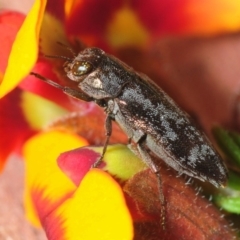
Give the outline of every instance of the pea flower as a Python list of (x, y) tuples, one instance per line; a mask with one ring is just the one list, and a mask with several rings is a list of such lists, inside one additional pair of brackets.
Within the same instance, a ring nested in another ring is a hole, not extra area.
[[(156, 177), (146, 166), (123, 145), (114, 145), (109, 147), (102, 163), (98, 169), (91, 169), (92, 164), (100, 157), (103, 148), (86, 146), (90, 144), (101, 144), (104, 140), (104, 115), (94, 104), (78, 102), (69, 98), (58, 90), (29, 75), (31, 70), (59, 83), (65, 83), (61, 61), (44, 58), (44, 54), (72, 57), (68, 47), (62, 47), (57, 42), (67, 45), (75, 52), (82, 48), (82, 43), (92, 46), (98, 46), (130, 62), (138, 68), (143, 68), (152, 76), (160, 74), (155, 69), (150, 49), (151, 44), (157, 45), (158, 40), (170, 35), (183, 36), (193, 35), (204, 36), (238, 31), (240, 24), (238, 11), (240, 4), (236, 1), (227, 2), (223, 0), (219, 2), (214, 14), (210, 11), (205, 11), (216, 5), (215, 1), (148, 1), (147, 6), (145, 1), (118, 1), (108, 0), (76, 1), (36, 0), (32, 8), (24, 20), (24, 15), (12, 12), (2, 12), (0, 17), (13, 25), (13, 29), (5, 24), (0, 24), (7, 29), (6, 34), (1, 36), (7, 46), (3, 50), (0, 72), (2, 80), (0, 91), (1, 126), (0, 155), (0, 165), (2, 169), (9, 154), (15, 151), (21, 152), (26, 164), (26, 176), (25, 203), (28, 219), (37, 226), (41, 225), (45, 229), (48, 239), (160, 239), (175, 239), (180, 237), (184, 239), (232, 239), (234, 234), (218, 211), (204, 199), (196, 197), (194, 190), (186, 185), (184, 180), (176, 177), (175, 171), (169, 170), (160, 162), (164, 196), (166, 200), (166, 230), (161, 227), (161, 206), (159, 199)], [(123, 143), (127, 138), (115, 125), (111, 143)], [(11, 44), (17, 31), (16, 35), (7, 64)], [(54, 104), (40, 98), (32, 93), (52, 101)], [(138, 56), (145, 61), (138, 63)]]

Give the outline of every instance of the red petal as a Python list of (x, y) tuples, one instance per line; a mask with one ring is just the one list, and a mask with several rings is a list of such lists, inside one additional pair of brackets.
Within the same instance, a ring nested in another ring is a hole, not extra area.
[(107, 29), (106, 29), (115, 11), (123, 5), (124, 1), (120, 0), (97, 0), (99, 1), (92, 0), (87, 1), (76, 1), (71, 10), (69, 17), (66, 21), (66, 30), (69, 35), (80, 35), (83, 37), (90, 39), (91, 37), (97, 41), (101, 41), (104, 37), (104, 35)]
[(46, 11), (50, 13), (51, 14), (56, 17), (63, 22), (65, 17), (64, 6), (65, 0), (48, 0), (46, 7)]
[(0, 123), (0, 137), (1, 135), (0, 142), (0, 170), (8, 156), (14, 151), (19, 150), (24, 140), (35, 132), (29, 128), (29, 126), (25, 120), (22, 112), (20, 107), (21, 99), (21, 93), (23, 92), (16, 88), (15, 90), (0, 100), (0, 116), (1, 114)]
[[(31, 92), (41, 96), (58, 104), (67, 109), (72, 109), (69, 99), (69, 97), (60, 90), (53, 87), (39, 79), (38, 80), (35, 76), (29, 75), (20, 83), (20, 87), (23, 89)], [(58, 82), (56, 75), (53, 72), (53, 68), (51, 64), (46, 60), (41, 60), (36, 63), (36, 64), (33, 70), (32, 71), (37, 73), (52, 80), (56, 82)]]
[(226, 32), (238, 32), (240, 27), (239, 14), (239, 10), (240, 6), (239, 1), (235, 0), (230, 1), (222, 0), (209, 0), (201, 1), (179, 0), (165, 0), (161, 1), (155, 0), (149, 0), (146, 5), (145, 1), (131, 0), (131, 7), (137, 11), (140, 18), (147, 28), (151, 31), (152, 35), (159, 36), (168, 34), (169, 35), (183, 34), (188, 35), (211, 35)]
[(74, 192), (76, 188), (72, 181), (58, 168), (56, 160), (61, 152), (67, 151), (87, 144), (86, 140), (76, 135), (73, 135), (66, 132), (58, 131), (47, 131), (38, 134), (29, 139), (24, 145), (23, 150), (26, 166), (26, 179), (25, 200), (29, 218), (31, 219), (34, 214), (32, 212), (35, 207), (41, 221), (61, 203)]
[(59, 157), (58, 160), (58, 164), (62, 171), (73, 181), (77, 187), (85, 175), (90, 169), (91, 167), (94, 163), (100, 156), (101, 155), (97, 153), (90, 149), (86, 148), (80, 148), (82, 149), (77, 149), (67, 152), (62, 153)]
[[(0, 53), (1, 58), (0, 59), (0, 73), (4, 74), (7, 65), (8, 59), (11, 49), (11, 47), (18, 31), (22, 24), (25, 17), (23, 14), (15, 12), (5, 11), (7, 12), (2, 12), (0, 15), (0, 40), (1, 44)], [(0, 81), (1, 83), (1, 78)]]
[(45, 7), (46, 0), (38, 0), (34, 2), (33, 6), (26, 17), (22, 25), (17, 34), (14, 42), (12, 46), (11, 52), (8, 59), (8, 64), (4, 76), (4, 78), (1, 84), (0, 93), (1, 97), (5, 95), (14, 89), (19, 83), (22, 79), (26, 77), (35, 64), (37, 60), (38, 50), (38, 43), (40, 27)]
[(174, 32), (174, 30), (176, 34), (176, 29), (180, 28), (180, 26), (184, 24), (185, 21), (184, 18), (179, 21), (179, 15), (182, 11), (183, 5), (184, 5), (182, 0), (170, 0), (166, 1), (150, 0), (146, 5), (145, 2), (141, 1), (131, 0), (132, 7), (139, 15), (144, 24), (146, 25), (148, 30), (153, 34), (160, 34), (168, 32)]
[(92, 169), (84, 178), (81, 183), (72, 196), (64, 201), (60, 206), (50, 213), (43, 223), (48, 239), (52, 240), (56, 239), (60, 240), (73, 239), (90, 240), (94, 239), (103, 240), (121, 240), (123, 239), (128, 240), (133, 239), (133, 228), (132, 219), (126, 204), (124, 196), (121, 188), (118, 184), (109, 174), (98, 169)]

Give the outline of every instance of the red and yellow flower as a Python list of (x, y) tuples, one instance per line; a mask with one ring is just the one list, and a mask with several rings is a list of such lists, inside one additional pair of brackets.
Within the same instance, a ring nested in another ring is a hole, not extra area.
[[(164, 192), (167, 202), (167, 230), (162, 232), (160, 219), (161, 205), (158, 200), (157, 185), (154, 175), (124, 146), (116, 145), (109, 147), (102, 165), (97, 169), (91, 169), (92, 164), (99, 158), (102, 149), (90, 147), (72, 150), (89, 144), (98, 144), (103, 142), (104, 133), (101, 129), (104, 121), (104, 116), (94, 104), (90, 103), (75, 102), (56, 89), (29, 75), (31, 70), (58, 82), (63, 81), (60, 63), (44, 58), (42, 54), (55, 55), (65, 55), (67, 50), (55, 43), (71, 44), (74, 50), (80, 46), (80, 42), (86, 44), (103, 48), (130, 61), (137, 57), (131, 53), (140, 54), (142, 58), (146, 58), (149, 47), (161, 38), (168, 36), (187, 36), (191, 35), (206, 36), (238, 31), (240, 27), (240, 5), (238, 1), (215, 0), (207, 1), (162, 1), (152, 0), (147, 3), (143, 1), (102, 0), (76, 1), (36, 0), (29, 14), (25, 17), (21, 14), (13, 12), (2, 12), (0, 24), (2, 43), (0, 67), (1, 91), (0, 111), (1, 113), (0, 126), (0, 165), (2, 169), (8, 156), (16, 151), (22, 154), (26, 165), (26, 181), (25, 200), (28, 218), (36, 225), (42, 225), (49, 239), (133, 239), (133, 235), (137, 239), (149, 239), (149, 236), (157, 238), (164, 235), (170, 240), (182, 235), (185, 240), (194, 235), (199, 240), (202, 236), (212, 239), (220, 234), (223, 239), (231, 239), (232, 235), (231, 230), (222, 227), (225, 223), (214, 208), (204, 208), (208, 203), (202, 199), (195, 200), (194, 190), (185, 186), (183, 181), (170, 176), (163, 165), (162, 173)], [(124, 142), (125, 136), (115, 127), (113, 142)], [(73, 118), (77, 124), (77, 135), (71, 120)], [(52, 122), (67, 114), (71, 114), (58, 121)], [(94, 128), (96, 133), (92, 134), (88, 129)], [(51, 123), (53, 127), (42, 130)], [(148, 186), (157, 191), (149, 191)], [(177, 231), (169, 231), (172, 227)], [(202, 206), (203, 211), (196, 206)]]

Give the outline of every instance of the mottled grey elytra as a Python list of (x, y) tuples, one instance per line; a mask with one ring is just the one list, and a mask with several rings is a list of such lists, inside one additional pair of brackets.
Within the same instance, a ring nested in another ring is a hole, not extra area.
[(111, 125), (112, 121), (116, 121), (127, 135), (129, 139), (129, 148), (146, 163), (153, 172), (158, 176), (160, 196), (163, 212), (165, 211), (160, 175), (158, 165), (149, 152), (149, 150), (167, 164), (180, 173), (184, 173), (189, 176), (212, 183), (215, 187), (224, 186), (227, 180), (227, 171), (221, 158), (207, 138), (196, 126), (187, 114), (179, 108), (175, 102), (170, 97), (145, 75), (137, 72), (116, 58), (107, 54), (102, 50), (98, 48), (86, 48), (76, 56), (69, 58), (64, 65), (64, 69), (69, 80), (76, 83), (75, 87), (71, 86), (62, 86), (36, 73), (31, 74), (62, 90), (67, 94), (73, 97), (87, 101), (93, 101), (100, 106), (104, 108), (107, 116), (106, 120), (107, 138), (103, 151), (102, 158), (93, 166), (97, 166), (102, 159), (108, 144), (108, 140), (111, 134)]

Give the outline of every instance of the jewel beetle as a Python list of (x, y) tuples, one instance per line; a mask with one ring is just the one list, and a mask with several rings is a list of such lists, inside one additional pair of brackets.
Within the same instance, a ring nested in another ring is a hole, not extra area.
[[(106, 150), (112, 129), (111, 127), (112, 121), (116, 121), (126, 134), (129, 140), (129, 148), (157, 175), (159, 183), (160, 199), (164, 209), (164, 197), (162, 191), (159, 169), (157, 162), (153, 160), (152, 154), (164, 161), (168, 165), (179, 172), (198, 179), (202, 181), (207, 181), (217, 187), (224, 186), (227, 180), (227, 170), (220, 156), (209, 141), (203, 132), (198, 128), (187, 114), (162, 90), (150, 79), (145, 75), (137, 72), (120, 60), (98, 48), (86, 48), (77, 55), (71, 58), (65, 58), (64, 70), (68, 79), (71, 84), (62, 86), (36, 73), (31, 74), (60, 89), (70, 96), (86, 101), (93, 101), (104, 109), (106, 116), (106, 120), (105, 124), (107, 136), (102, 155), (103, 156)], [(101, 159), (94, 166), (98, 165)]]

